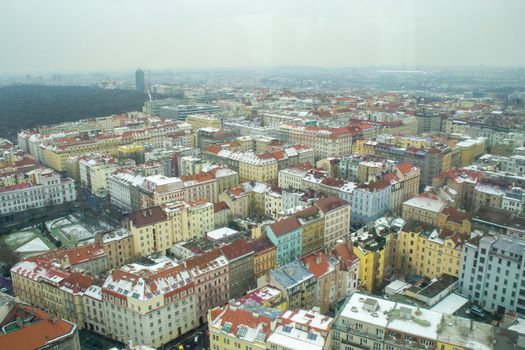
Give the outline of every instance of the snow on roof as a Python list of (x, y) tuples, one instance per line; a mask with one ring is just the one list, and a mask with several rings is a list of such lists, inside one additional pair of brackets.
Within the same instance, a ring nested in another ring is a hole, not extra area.
[(444, 208), (445, 204), (439, 199), (430, 198), (426, 196), (417, 196), (404, 202), (406, 205), (426, 210), (436, 212), (440, 212)]
[(385, 291), (386, 293), (391, 295), (399, 292), (411, 286), (407, 283), (399, 279), (392, 282), (385, 287)]
[(207, 232), (207, 238), (213, 240), (218, 240), (234, 235), (239, 234), (239, 231), (237, 231), (228, 227), (223, 227), (212, 231)]
[(478, 184), (475, 186), (475, 190), (479, 192), (485, 193), (491, 195), (499, 196), (503, 196), (506, 192), (501, 188), (499, 187), (486, 184)]
[(455, 293), (452, 293), (430, 309), (433, 311), (439, 312), (445, 314), (451, 315), (458, 310), (464, 305), (468, 302), (468, 299)]
[[(392, 301), (382, 299), (357, 293), (353, 293), (348, 300), (340, 314), (340, 316), (346, 318), (385, 328), (388, 326), (388, 318), (387, 313), (395, 307), (396, 303)], [(372, 308), (366, 306), (371, 304)]]
[(396, 308), (389, 313), (390, 321), (388, 324), (388, 329), (396, 330), (404, 334), (410, 334), (418, 336), (424, 335), (424, 338), (436, 340), (438, 336), (438, 328), (441, 322), (443, 316), (441, 313), (422, 308), (418, 308), (411, 305), (403, 304), (398, 304)]
[(272, 334), (268, 337), (267, 342), (269, 344), (274, 344), (287, 349), (296, 350), (322, 350), (325, 343), (325, 338), (321, 334), (309, 333), (293, 327), (287, 326), (278, 326)]
[(113, 270), (106, 280), (103, 285), (103, 289), (120, 294), (125, 297), (130, 297), (139, 300), (148, 300), (160, 294), (165, 294), (177, 290), (194, 286), (191, 281), (189, 272), (182, 266), (177, 264), (172, 260), (168, 258), (164, 258), (152, 265), (144, 265), (136, 263), (122, 266), (120, 269)]

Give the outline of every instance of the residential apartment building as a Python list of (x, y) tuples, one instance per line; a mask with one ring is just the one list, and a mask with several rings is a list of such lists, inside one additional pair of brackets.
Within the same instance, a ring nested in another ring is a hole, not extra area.
[(229, 268), (227, 259), (218, 248), (201, 254), (190, 257), (184, 260), (184, 264), (195, 284), (195, 297), (197, 301), (196, 311), (199, 324), (206, 322), (208, 310), (225, 304), (230, 298)]
[(352, 252), (359, 258), (359, 275), (361, 287), (370, 292), (380, 289), (384, 282), (385, 269), (388, 267), (386, 263), (388, 253), (387, 240), (389, 237), (380, 236), (375, 229), (368, 231), (368, 228), (363, 228), (351, 234), (350, 238), (352, 243)]
[(301, 255), (302, 245), (301, 228), (300, 224), (294, 216), (273, 223), (264, 227), (266, 235), (275, 246), (276, 248), (276, 257), (278, 266), (282, 266), (297, 260)]
[(331, 348), (331, 343), (330, 330), (334, 319), (316, 311), (300, 309), (298, 310), (289, 310), (285, 312), (279, 317), (274, 332), (267, 338), (267, 348), (278, 350), (302, 350), (306, 349), (317, 350), (327, 350)]
[(226, 258), (229, 268), (230, 298), (238, 298), (245, 294), (249, 290), (255, 288), (256, 284), (254, 276), (254, 252), (249, 244), (243, 239), (240, 239), (234, 242), (224, 245), (219, 248), (221, 252)]
[(267, 349), (267, 339), (275, 327), (277, 318), (280, 312), (269, 308), (261, 307), (256, 311), (246, 310), (241, 307), (230, 305), (228, 305), (210, 310), (208, 314), (208, 321), (210, 336), (210, 349), (217, 350), (229, 350), (242, 349), (263, 350)]
[(129, 215), (129, 231), (131, 232), (133, 243), (133, 251), (136, 255), (147, 256), (156, 252), (165, 253), (169, 250), (174, 243), (173, 228), (167, 214), (160, 206), (156, 206), (139, 210)]
[(45, 168), (37, 168), (24, 174), (29, 178), (26, 182), (4, 186), (0, 188), (0, 218), (16, 214), (22, 212), (29, 212), (34, 209), (49, 208), (70, 203), (76, 200), (76, 190), (74, 184), (74, 180), (70, 178), (63, 178), (56, 172), (51, 169)]
[(236, 187), (219, 194), (219, 201), (223, 201), (228, 206), (230, 210), (231, 218), (244, 218), (249, 216), (250, 200), (249, 192), (248, 194), (242, 187)]
[(294, 213), (294, 216), (297, 220), (301, 228), (301, 256), (302, 256), (321, 250), (324, 246), (324, 230), (325, 226), (324, 217), (321, 213), (320, 209), (316, 206), (312, 206)]
[(338, 293), (341, 289), (339, 288), (340, 284), (340, 271), (341, 265), (339, 260), (323, 252), (317, 252), (302, 257), (301, 260), (304, 266), (314, 275), (317, 282), (316, 293), (316, 304), (322, 314), (327, 314), (331, 306), (335, 305), (338, 300), (346, 295), (339, 295)]
[(213, 204), (214, 216), (214, 228), (216, 229), (222, 227), (228, 226), (229, 223), (231, 218), (231, 212), (229, 206), (224, 201), (220, 201), (218, 202)]
[(37, 305), (42, 309), (48, 312), (56, 313), (61, 317), (78, 325), (79, 328), (85, 328), (85, 317), (81, 300), (83, 295), (90, 286), (95, 283), (95, 279), (90, 275), (79, 272), (69, 271), (48, 257), (33, 257), (20, 262), (10, 269), (14, 294), (23, 301), (33, 305)]
[(525, 293), (523, 268), (525, 253), (525, 242), (517, 237), (485, 235), (464, 244), (460, 269), (459, 289), (461, 293), (469, 298), (471, 302), (476, 303), (490, 312), (501, 314), (508, 311), (517, 312), (522, 318), (525, 314)]
[(107, 256), (107, 265), (108, 269), (112, 269), (117, 268), (125, 264), (130, 263), (135, 256), (133, 244), (133, 236), (129, 230), (125, 228), (120, 228), (112, 231), (99, 234), (95, 237), (95, 241), (102, 244), (104, 250)]
[(213, 173), (211, 172), (201, 172), (196, 174), (181, 177), (184, 187), (184, 197), (187, 202), (192, 202), (200, 200), (205, 199), (210, 202), (214, 203), (218, 201), (218, 195), (217, 182)]
[(349, 237), (350, 227), (350, 215), (351, 215), (349, 203), (335, 196), (332, 196), (318, 200), (315, 204), (321, 212), (324, 218), (324, 241), (323, 246), (328, 249), (332, 249), (336, 245), (338, 240), (343, 240)]
[(80, 158), (78, 162), (80, 183), (88, 189), (93, 194), (103, 197), (108, 193), (109, 187), (109, 181), (108, 179), (111, 174), (119, 169), (126, 168), (130, 168), (135, 165), (134, 161), (128, 159), (124, 160), (119, 160), (113, 157), (107, 156), (90, 157)]
[(75, 324), (23, 303), (16, 302), (15, 299), (3, 293), (0, 297), (0, 324), (5, 330), (0, 336), (0, 348), (5, 349), (40, 349), (45, 350), (49, 349), (66, 350), (81, 350), (78, 335), (78, 328)]
[(150, 265), (130, 264), (112, 271), (101, 287), (95, 286), (90, 287), (85, 294), (83, 302), (86, 317), (87, 329), (124, 343), (131, 341), (136, 344), (147, 344), (155, 348), (160, 347), (196, 327), (197, 304), (195, 285), (186, 269), (169, 259), (165, 258)]
[(259, 277), (266, 275), (270, 271), (274, 269), (277, 265), (277, 261), (276, 246), (272, 242), (267, 236), (263, 236), (247, 242), (253, 252), (253, 272), (254, 280), (257, 281)]
[(355, 292), (351, 295), (336, 316), (331, 330), (332, 342), (332, 350), (344, 350), (349, 348), (382, 349), (396, 350), (409, 349), (495, 349), (493, 338), (495, 330), (493, 326), (459, 317), (447, 315), (434, 311)]
[(355, 227), (360, 227), (385, 215), (389, 211), (391, 204), (391, 183), (387, 179), (384, 179), (363, 184), (358, 184), (353, 190), (351, 197), (351, 225)]
[(347, 241), (336, 245), (332, 252), (332, 256), (340, 261), (340, 273), (337, 293), (340, 297), (344, 297), (348, 295), (359, 287), (359, 279), (360, 261), (356, 254), (353, 253), (352, 248), (349, 247)]
[(351, 153), (352, 149), (352, 144), (353, 138), (359, 134), (360, 129), (352, 128), (325, 128), (314, 126), (306, 126), (295, 124), (280, 123), (278, 127), (278, 137), (284, 142), (302, 145), (306, 146), (314, 150), (315, 158), (317, 160), (329, 157), (339, 157)]
[(445, 208), (445, 203), (435, 194), (431, 192), (426, 192), (418, 196), (408, 200), (403, 203), (402, 216), (403, 220), (413, 220), (433, 225), (437, 225), (439, 215)]
[(402, 275), (407, 275), (415, 274), (432, 279), (442, 274), (446, 274), (459, 278), (461, 255), (464, 243), (470, 239), (468, 235), (452, 232), (446, 229), (438, 229), (431, 225), (409, 220), (404, 226), (402, 230), (392, 235), (393, 255), (392, 261), (395, 271)]
[(277, 268), (270, 272), (269, 276), (270, 280), (268, 282), (282, 291), (287, 299), (289, 309), (304, 308), (312, 308), (316, 303), (316, 291), (317, 285), (315, 277), (301, 262), (297, 260)]

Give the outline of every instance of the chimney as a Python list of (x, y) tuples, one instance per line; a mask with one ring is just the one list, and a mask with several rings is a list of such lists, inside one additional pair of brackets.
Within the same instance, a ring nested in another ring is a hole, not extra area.
[(316, 264), (320, 264), (321, 262), (321, 253), (317, 253), (316, 258)]

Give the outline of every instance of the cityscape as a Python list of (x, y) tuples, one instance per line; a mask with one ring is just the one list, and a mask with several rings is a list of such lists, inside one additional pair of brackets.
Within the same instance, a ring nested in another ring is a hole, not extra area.
[[(415, 51), (426, 51), (415, 36), (432, 34), (438, 46), (457, 35), (454, 20), (474, 11), (483, 19), (494, 17), (502, 43), (474, 40), (445, 48), (456, 53), (458, 61), (409, 52), (378, 61), (376, 51), (351, 53), (371, 62), (335, 61), (330, 52), (294, 59), (273, 51), (303, 54), (303, 43), (285, 49), (282, 42), (296, 32), (283, 23), (310, 29), (312, 43), (338, 39), (322, 32), (350, 30), (341, 11), (358, 23), (361, 11), (379, 21), (381, 31), (390, 31), (388, 10), (376, 12), (381, 5), (399, 15), (409, 7), (418, 21), (436, 22), (442, 17), (434, 0), (427, 5), (437, 13), (419, 13), (419, 4), (334, 4), (330, 10), (316, 2), (269, 6), (226, 1), (223, 6), (205, 1), (206, 11), (196, 4), (164, 4), (166, 14), (160, 15), (160, 2), (100, 2), (101, 19), (121, 13), (126, 20), (155, 11), (160, 17), (143, 22), (145, 34), (151, 34), (147, 24), (162, 22), (173, 14), (173, 29), (148, 39), (166, 46), (164, 51), (128, 55), (123, 41), (122, 56), (86, 57), (84, 61), (71, 50), (100, 45), (97, 28), (80, 43), (61, 36), (54, 38), (63, 49), (53, 66), (38, 54), (31, 60), (10, 49), (0, 61), (0, 129), (0, 349), (109, 350), (497, 350), (525, 349), (525, 50), (519, 42), (506, 43), (525, 34), (525, 22), (515, 16), (525, 5), (511, 0), (511, 7), (452, 5), (458, 16), (449, 18), (450, 31), (413, 26), (417, 34), (382, 33), (402, 45), (415, 41)], [(98, 17), (97, 1), (77, 13), (66, 4), (0, 5), (14, 14), (11, 24), (26, 9), (40, 24), (58, 13), (71, 15), (71, 33), (88, 32), (82, 22)], [(267, 20), (243, 34), (260, 38), (261, 48), (231, 41), (240, 40), (236, 25), (265, 17), (271, 13), (274, 47), (266, 58)], [(190, 13), (212, 23), (230, 23), (230, 39), (218, 42), (212, 27), (191, 34), (184, 15)], [(184, 45), (189, 41), (232, 52), (208, 52), (206, 60)], [(123, 29), (105, 21), (105, 34), (116, 40)], [(471, 29), (491, 39), (491, 30), (473, 20)], [(176, 45), (162, 40), (169, 34), (191, 36)], [(55, 35), (52, 23), (36, 36)], [(12, 48), (16, 39), (0, 39), (2, 47)], [(264, 57), (247, 59), (248, 46)], [(187, 48), (179, 62), (172, 48)], [(511, 48), (500, 54), (491, 50), (501, 45)], [(171, 69), (157, 56), (170, 56)], [(466, 54), (482, 50), (491, 51), (485, 56)], [(327, 10), (335, 22), (322, 22)], [(355, 38), (350, 50), (365, 44)], [(371, 31), (369, 46), (377, 39)], [(222, 63), (228, 56), (233, 65)]]

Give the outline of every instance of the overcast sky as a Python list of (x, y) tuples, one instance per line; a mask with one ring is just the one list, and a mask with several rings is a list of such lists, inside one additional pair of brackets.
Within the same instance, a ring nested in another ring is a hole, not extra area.
[(525, 0), (415, 0), (411, 1), (383, 0), (289, 0), (165, 0), (85, 0), (0, 0), (0, 73), (68, 72), (75, 71), (110, 70), (180, 68), (303, 66), (337, 67), (384, 65), (474, 65), (525, 66)]

